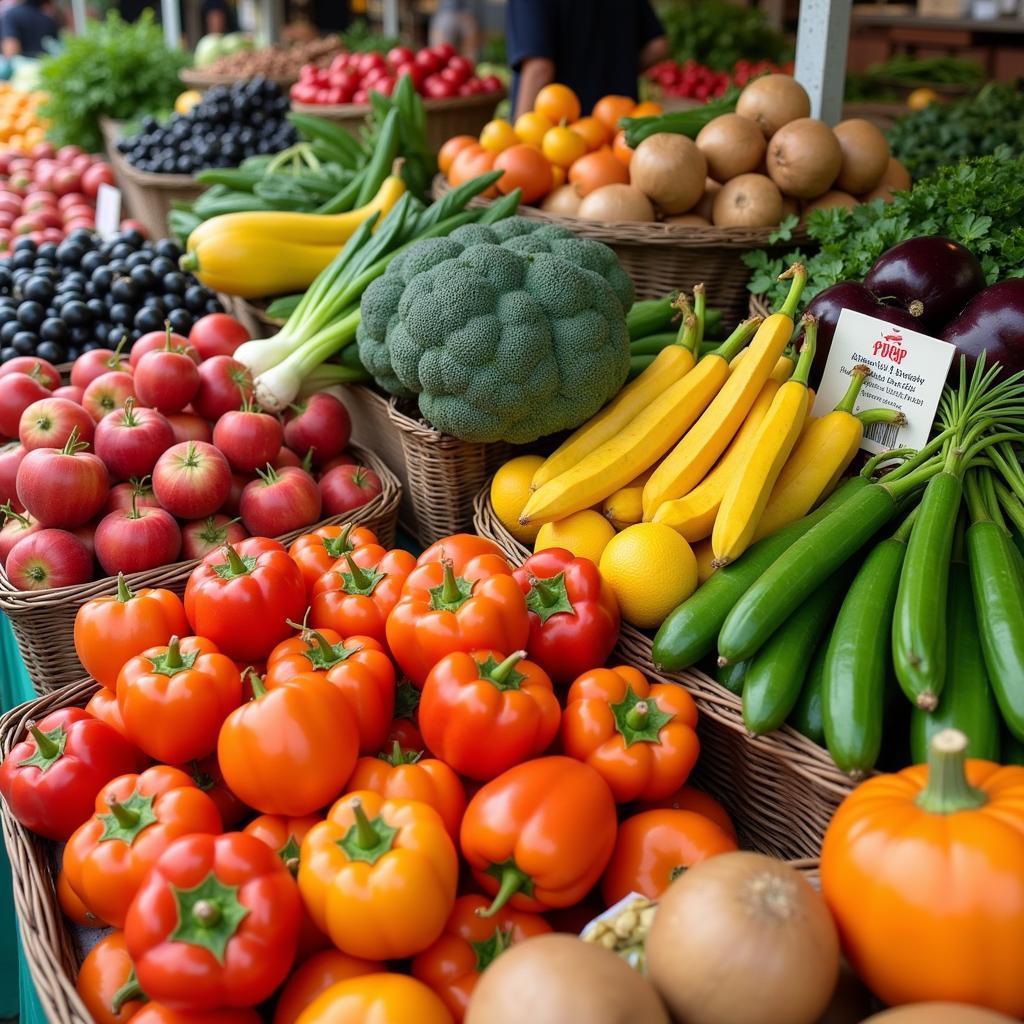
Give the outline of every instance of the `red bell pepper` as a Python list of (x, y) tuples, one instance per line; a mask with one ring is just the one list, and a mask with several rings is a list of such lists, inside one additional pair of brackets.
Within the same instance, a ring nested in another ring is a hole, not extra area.
[(93, 813), (95, 799), (101, 788), (117, 776), (134, 772), (139, 762), (139, 752), (113, 728), (81, 708), (70, 707), (55, 711), (29, 726), (30, 735), (15, 745), (0, 766), (0, 792), (16, 819), (33, 832), (54, 840), (66, 840)]
[(529, 624), (524, 596), (511, 574), (511, 568), (502, 556), (488, 553), (422, 564), (408, 576), (402, 596), (388, 618), (386, 630), (388, 645), (399, 666), (414, 685), (421, 688), (430, 670), (446, 655), (455, 651), (492, 650), (514, 651), (525, 647), (529, 632)]
[(529, 656), (545, 670), (556, 684), (568, 684), (585, 671), (604, 665), (619, 637), (620, 615), (614, 592), (603, 583), (597, 566), (589, 559), (575, 556), (564, 548), (549, 548), (530, 557), (513, 573), (525, 596), (530, 620), (530, 636), (527, 645)]
[(193, 570), (186, 587), (184, 601), (186, 614), (196, 633), (209, 639), (226, 655), (239, 661), (256, 661), (266, 658), (275, 645), (292, 634), (291, 620), (301, 620), (306, 608), (306, 589), (300, 569), (278, 542), (267, 538), (251, 537), (211, 553)]
[(543, 754), (557, 734), (561, 711), (549, 677), (538, 665), (524, 659), (524, 650), (506, 657), (497, 651), (487, 650), (470, 653), (454, 652), (441, 659), (429, 673), (420, 696), (420, 725), (426, 745), (437, 757), (460, 774), (476, 780), (490, 780), (518, 763)]
[(196, 1011), (256, 1005), (269, 997), (288, 975), (294, 960), (301, 916), (301, 901), (297, 885), (279, 856), (262, 840), (240, 832), (217, 836), (190, 834), (169, 845), (146, 876), (129, 908), (124, 933), (141, 988), (152, 998), (174, 1009)]
[(253, 811), (226, 785), (215, 753), (177, 767), (191, 777), (196, 787), (208, 795), (217, 807), (226, 830), (230, 830), (240, 822), (250, 816)]

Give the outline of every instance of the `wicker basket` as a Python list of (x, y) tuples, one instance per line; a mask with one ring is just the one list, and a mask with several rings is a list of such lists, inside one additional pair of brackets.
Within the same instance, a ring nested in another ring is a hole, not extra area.
[(269, 338), (278, 332), (284, 322), (270, 319), (266, 314), (266, 304), (261, 305), (242, 298), (224, 293), (218, 293), (218, 297), (225, 310), (245, 327), (251, 338), (258, 339)]
[(175, 201), (192, 202), (207, 188), (190, 175), (168, 174), (156, 174), (140, 171), (131, 166), (118, 150), (116, 144), (121, 132), (118, 123), (107, 119), (101, 119), (101, 127), (106, 144), (107, 155), (112, 167), (117, 184), (122, 193), (124, 204), (134, 218), (142, 223), (151, 238), (168, 237), (168, 215)]
[[(82, 675), (82, 669), (74, 649), (73, 628), (78, 607), (88, 599), (113, 592), (114, 578), (106, 577), (78, 586), (36, 591), (19, 591), (12, 586), (4, 572), (0, 569), (0, 610), (8, 616), (29, 677), (38, 693), (59, 689)], [(381, 477), (382, 492), (364, 506), (347, 515), (331, 517), (311, 526), (282, 535), (279, 539), (286, 544), (317, 526), (351, 520), (374, 530), (386, 547), (394, 543), (401, 489), (400, 484), (381, 459), (368, 450), (353, 447), (354, 454)], [(164, 587), (182, 595), (188, 578), (197, 561), (190, 560), (128, 575), (126, 580), (133, 590), (143, 587)]]
[[(788, 726), (766, 736), (750, 738), (743, 724), (740, 699), (698, 669), (672, 674), (656, 668), (652, 659), (650, 636), (624, 623), (617, 652), (650, 676), (681, 685), (692, 695), (700, 712), (702, 750), (693, 781), (727, 806), (748, 846), (786, 858), (817, 857), (825, 830), (838, 805), (855, 784), (836, 768), (827, 752)], [(496, 542), (512, 558), (519, 561), (530, 552), (507, 531), (492, 510), (488, 487), (481, 491), (474, 504), (474, 525), (477, 533)]]
[[(13, 893), (24, 956), (46, 1018), (53, 1024), (95, 1024), (75, 990), (75, 980), (83, 955), (79, 935), (61, 912), (55, 890), (56, 867), (56, 845), (31, 833), (14, 819), (4, 802), (0, 800), (0, 820), (13, 874)], [(78, 681), (60, 692), (36, 698), (10, 711), (0, 719), (0, 759), (23, 737), (27, 723), (59, 708), (85, 705), (97, 688), (97, 683), (87, 679)], [(818, 885), (818, 862), (814, 858), (791, 859), (792, 866), (800, 870), (812, 885)], [(736, 816), (735, 820), (741, 843), (759, 835), (759, 823)], [(771, 843), (767, 834), (755, 848), (767, 849)], [(706, 758), (708, 746), (706, 737), (701, 759)]]
[[(428, 148), (433, 152), (437, 152), (446, 140), (456, 135), (466, 134), (476, 136), (492, 117), (496, 106), (506, 95), (502, 91), (467, 97), (455, 97), (447, 99), (423, 99), (426, 115), (426, 136)], [(339, 123), (353, 135), (357, 135), (371, 109), (368, 104), (322, 105), (292, 102), (292, 109), (297, 112), (314, 115)]]
[[(773, 245), (768, 241), (774, 229), (720, 228), (654, 223), (604, 223), (550, 214), (530, 205), (522, 205), (518, 211), (521, 216), (564, 227), (580, 237), (591, 238), (604, 243), (614, 250), (621, 264), (633, 280), (638, 298), (660, 297), (676, 289), (687, 289), (701, 281), (708, 282), (708, 305), (723, 310), (727, 323), (745, 317), (749, 301), (748, 284), (751, 272), (741, 257), (749, 251), (765, 249), (776, 255), (798, 246), (806, 251), (814, 246), (802, 227), (794, 230), (786, 243)], [(442, 175), (434, 179), (433, 192), (436, 199), (450, 189)], [(470, 205), (486, 205), (490, 201), (477, 198)]]
[[(202, 91), (218, 86), (231, 86), (238, 82), (246, 80), (246, 76), (240, 76), (236, 74), (217, 73), (199, 69), (188, 68), (180, 71), (178, 76), (182, 83), (190, 89)], [(298, 81), (298, 71), (293, 74), (281, 76), (262, 76), (278, 85), (285, 94), (291, 85)]]

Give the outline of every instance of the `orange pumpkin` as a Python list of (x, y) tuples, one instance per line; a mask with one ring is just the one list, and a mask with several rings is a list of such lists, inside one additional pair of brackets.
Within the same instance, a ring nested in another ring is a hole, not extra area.
[(629, 184), (629, 171), (615, 156), (610, 148), (603, 147), (597, 151), (587, 154), (574, 162), (569, 170), (568, 179), (570, 183), (575, 185), (581, 195), (585, 196), (596, 189), (609, 184)]
[(967, 737), (955, 730), (943, 730), (932, 739), (928, 763), (867, 780), (844, 800), (827, 830), (821, 855), (821, 889), (835, 918), (847, 957), (858, 974), (879, 998), (891, 1005), (937, 1000), (976, 1004), (1019, 1018), (1024, 1016), (1024, 797), (1024, 768), (965, 759)]
[(520, 144), (506, 149), (494, 159), (493, 169), (505, 171), (497, 183), (498, 190), (503, 194), (507, 194), (517, 188), (522, 190), (522, 202), (527, 204), (536, 202), (548, 193), (552, 186), (551, 165), (542, 153), (532, 145)]
[(477, 139), (470, 135), (457, 135), (447, 140), (442, 146), (438, 154), (438, 167), (441, 173), (447, 176), (455, 159), (459, 153), (470, 146), (479, 144)]

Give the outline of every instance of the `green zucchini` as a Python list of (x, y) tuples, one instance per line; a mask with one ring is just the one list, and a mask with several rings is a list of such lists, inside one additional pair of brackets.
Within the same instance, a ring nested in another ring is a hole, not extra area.
[(745, 678), (749, 667), (749, 662), (744, 661), (723, 666), (716, 665), (714, 674), (717, 682), (734, 694), (740, 695), (743, 691)]
[(625, 315), (630, 341), (664, 331), (670, 326), (679, 313), (675, 306), (676, 292), (663, 298), (636, 301)]
[(822, 704), (822, 681), (825, 658), (828, 645), (826, 637), (817, 646), (797, 702), (789, 716), (788, 721), (797, 731), (820, 746), (824, 746), (824, 738)]

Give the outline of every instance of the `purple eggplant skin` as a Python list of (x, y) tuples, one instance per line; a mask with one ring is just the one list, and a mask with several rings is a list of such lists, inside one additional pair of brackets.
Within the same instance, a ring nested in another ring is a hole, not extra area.
[(842, 281), (819, 292), (808, 305), (807, 312), (818, 318), (817, 345), (810, 378), (813, 387), (819, 386), (826, 364), (831, 344), (842, 310), (848, 309), (881, 319), (895, 326), (920, 331), (920, 322), (903, 309), (885, 305), (863, 284), (853, 281)]
[[(982, 352), (986, 352), (986, 366), (998, 361), (1007, 375), (1024, 369), (1024, 278), (1010, 278), (992, 285), (977, 294), (967, 305), (961, 314), (946, 327), (941, 336), (944, 340), (957, 346), (958, 350), (966, 355), (969, 369)], [(954, 367), (958, 366), (959, 360), (954, 358)]]
[(864, 285), (886, 304), (899, 306), (917, 318), (920, 332), (935, 334), (960, 313), (971, 299), (985, 287), (984, 273), (978, 260), (969, 250), (955, 241), (937, 236), (921, 236), (899, 243), (882, 254), (865, 277)]

